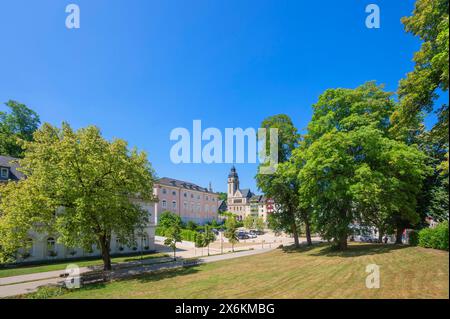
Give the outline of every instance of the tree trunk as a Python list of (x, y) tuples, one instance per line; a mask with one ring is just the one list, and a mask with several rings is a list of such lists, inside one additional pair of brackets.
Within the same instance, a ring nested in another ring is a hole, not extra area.
[(298, 248), (300, 247), (297, 226), (294, 221), (291, 227), (292, 227), (292, 231), (294, 239), (295, 247)]
[(381, 230), (379, 228), (378, 233), (379, 231), (378, 239), (379, 243), (383, 243), (383, 234)]
[(313, 245), (312, 244), (310, 228), (310, 226), (309, 222), (306, 217), (305, 222), (305, 229), (307, 244), (309, 246)]
[(399, 244), (403, 244), (402, 240), (403, 230), (404, 230), (403, 227), (397, 226), (396, 233), (396, 242), (394, 243)]
[(342, 234), (339, 239), (339, 241), (338, 246), (339, 250), (346, 250), (347, 248), (347, 234)]
[(112, 268), (111, 264), (110, 249), (110, 241), (108, 237), (109, 236), (100, 236), (99, 242), (100, 242), (101, 249), (102, 253), (102, 258), (104, 265), (104, 271), (110, 271)]
[(176, 261), (176, 246), (174, 246), (173, 249), (173, 260)]

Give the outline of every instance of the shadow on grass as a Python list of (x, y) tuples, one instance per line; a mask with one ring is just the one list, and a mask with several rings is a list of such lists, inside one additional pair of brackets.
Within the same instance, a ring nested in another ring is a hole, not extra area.
[(146, 274), (138, 275), (133, 279), (137, 280), (142, 283), (155, 282), (160, 280), (169, 279), (175, 277), (189, 275), (199, 272), (199, 270), (197, 266), (192, 266), (188, 267), (170, 269), (167, 269), (161, 270)]
[(312, 256), (341, 257), (355, 257), (369, 255), (374, 255), (388, 253), (401, 249), (406, 248), (410, 246), (404, 245), (382, 244), (360, 243), (349, 243), (347, 250), (342, 251), (328, 243), (320, 243), (318, 244), (314, 244), (311, 246), (302, 245), (301, 247), (297, 248), (294, 246), (283, 247), (282, 250), (286, 253), (299, 253), (313, 251), (309, 254)]

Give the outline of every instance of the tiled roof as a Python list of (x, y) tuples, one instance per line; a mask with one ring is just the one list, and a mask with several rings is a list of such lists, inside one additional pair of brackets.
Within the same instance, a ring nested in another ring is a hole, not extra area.
[[(9, 168), (10, 172), (9, 173), (9, 180), (13, 180), (16, 181), (25, 178), (25, 176), (21, 171), (20, 173), (17, 169), (19, 166), (17, 162), (13, 162), (18, 160), (19, 159), (7, 156), (1, 156), (0, 154), (0, 167), (4, 167)], [(0, 176), (0, 181), (5, 181), (1, 179), (1, 177)]]
[(249, 198), (253, 196), (254, 194), (249, 190), (251, 189), (240, 189), (239, 191), (241, 192), (242, 196), (242, 197), (247, 198)]
[(163, 177), (156, 181), (157, 185), (158, 184), (169, 186), (178, 187), (188, 190), (191, 190), (203, 192), (208, 193), (214, 193), (210, 191), (207, 188), (199, 186), (190, 182), (174, 179), (166, 177)]

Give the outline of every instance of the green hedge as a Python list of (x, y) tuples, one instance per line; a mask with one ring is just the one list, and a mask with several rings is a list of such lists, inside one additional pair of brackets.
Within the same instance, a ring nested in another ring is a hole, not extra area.
[[(197, 233), (198, 232), (191, 230), (187, 229), (183, 229), (182, 228), (181, 233), (182, 240), (186, 241), (190, 241), (194, 242), (195, 241), (195, 237)], [(160, 236), (165, 236), (164, 233), (164, 231), (165, 229), (161, 227), (157, 227), (155, 231), (155, 235)]]
[(184, 241), (188, 241), (195, 242), (195, 237), (197, 233), (196, 231), (191, 230), (187, 229), (183, 229), (181, 232), (181, 236)]
[(439, 249), (444, 250), (449, 250), (449, 233), (448, 222), (445, 222), (438, 225), (434, 228), (426, 228), (419, 231), (418, 236), (418, 245), (422, 247), (429, 248)]

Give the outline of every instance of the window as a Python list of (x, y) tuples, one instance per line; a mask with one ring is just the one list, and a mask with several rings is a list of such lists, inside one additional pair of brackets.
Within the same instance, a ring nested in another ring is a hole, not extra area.
[(141, 238), (141, 242), (142, 246), (143, 249), (148, 250), (149, 248), (148, 239), (148, 235), (144, 234)]
[(176, 201), (172, 201), (172, 208), (175, 209), (176, 209), (177, 205), (176, 207)]
[(172, 195), (175, 196), (176, 196), (176, 191), (172, 191)]
[(167, 192), (167, 190), (163, 188), (162, 191), (163, 194), (166, 194)]
[(205, 196), (206, 201), (210, 200), (209, 199), (209, 197), (207, 196)]
[(187, 197), (187, 193), (184, 193), (184, 197)]
[(49, 237), (47, 240), (47, 251), (49, 256), (53, 257), (57, 255), (56, 249), (56, 242), (54, 238), (53, 237)]
[(0, 174), (1, 178), (5, 178), (5, 179), (9, 177), (9, 170), (6, 168), (1, 168), (1, 170)]
[(163, 200), (162, 203), (162, 207), (165, 208), (167, 207), (167, 203), (166, 200)]
[(195, 195), (191, 194), (191, 198), (194, 198), (194, 196)]
[(188, 207), (187, 202), (184, 202), (184, 208), (186, 211)]

